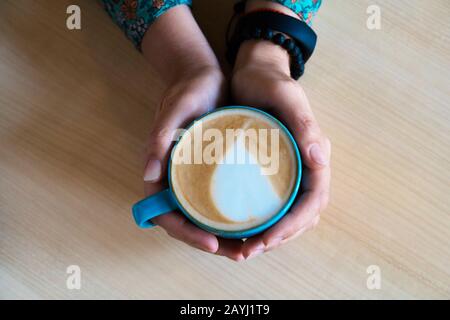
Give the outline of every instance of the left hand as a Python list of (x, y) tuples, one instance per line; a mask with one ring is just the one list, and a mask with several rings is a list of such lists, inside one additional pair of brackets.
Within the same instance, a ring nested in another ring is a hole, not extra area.
[[(197, 24), (188, 6), (180, 5), (172, 8), (158, 18), (151, 26), (146, 33), (141, 44), (144, 56), (167, 84), (167, 88), (151, 128), (148, 144), (147, 163), (144, 175), (145, 185), (145, 192), (147, 196), (154, 194), (166, 188), (167, 163), (176, 129), (182, 128), (196, 118), (215, 107), (222, 105), (226, 99), (227, 87), (225, 79), (214, 53)], [(238, 261), (243, 259), (241, 249), (242, 241), (236, 240), (222, 239), (195, 226), (182, 214), (174, 211), (157, 217), (151, 220), (156, 224), (160, 226), (171, 236), (193, 247)]]
[(301, 186), (300, 195), (286, 216), (275, 225), (261, 234), (248, 239), (242, 246), (242, 253), (245, 258), (252, 257), (272, 249), (297, 237), (318, 224), (320, 217), (320, 212), (327, 206), (329, 199), (330, 177), (330, 141), (323, 135), (313, 114), (305, 93), (300, 84), (290, 77), (289, 62), (289, 56), (282, 48), (267, 41), (247, 41), (242, 44), (239, 52), (233, 74), (231, 85), (232, 97), (237, 104), (263, 108), (278, 117), (290, 130), (296, 140), (300, 150), (304, 167)]

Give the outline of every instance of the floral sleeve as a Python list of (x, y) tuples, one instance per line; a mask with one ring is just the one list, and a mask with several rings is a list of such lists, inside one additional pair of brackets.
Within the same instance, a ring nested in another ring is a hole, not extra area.
[(149, 26), (161, 15), (171, 8), (178, 5), (187, 5), (191, 6), (193, 0), (102, 0), (106, 10), (111, 17), (138, 49), (140, 49), (140, 44), (145, 33)]
[[(125, 33), (128, 38), (133, 42), (135, 46), (139, 49), (143, 36), (148, 28), (158, 17), (171, 8), (178, 5), (192, 5), (192, 0), (102, 0), (106, 10), (113, 19)], [(269, 0), (282, 4), (296, 12), (305, 22), (310, 23), (312, 18), (318, 10), (321, 4), (321, 0)]]
[(302, 20), (310, 24), (313, 17), (317, 12), (321, 4), (322, 0), (269, 0), (271, 1), (279, 3), (289, 8), (298, 14)]

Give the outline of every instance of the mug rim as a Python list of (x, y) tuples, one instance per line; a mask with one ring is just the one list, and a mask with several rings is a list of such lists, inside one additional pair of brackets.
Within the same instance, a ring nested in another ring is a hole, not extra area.
[(297, 161), (297, 174), (292, 192), (280, 210), (269, 219), (257, 226), (241, 230), (225, 230), (214, 228), (203, 223), (194, 218), (182, 205), (173, 189), (171, 178), (171, 168), (172, 160), (175, 150), (183, 135), (179, 136), (172, 148), (169, 160), (168, 161), (168, 183), (171, 194), (179, 209), (192, 223), (209, 232), (224, 238), (231, 238), (236, 239), (243, 238), (247, 238), (257, 234), (269, 228), (279, 221), (287, 212), (291, 207), (297, 196), (299, 190), (302, 177), (302, 160), (298, 145), (287, 127), (279, 120), (267, 112), (254, 107), (244, 106), (226, 106), (222, 107), (219, 107), (205, 113), (194, 120), (185, 128), (186, 132), (198, 121), (214, 113), (225, 110), (236, 109), (243, 109), (257, 112), (262, 114), (276, 123), (285, 133), (293, 146), (295, 157)]

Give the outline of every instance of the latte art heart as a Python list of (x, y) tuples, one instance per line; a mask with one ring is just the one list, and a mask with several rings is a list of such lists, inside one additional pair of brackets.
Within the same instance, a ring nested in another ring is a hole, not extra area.
[[(179, 203), (192, 218), (205, 225), (218, 230), (239, 231), (255, 227), (265, 222), (279, 212), (293, 192), (297, 171), (297, 161), (293, 145), (282, 128), (272, 119), (256, 111), (245, 109), (225, 109), (213, 113), (191, 126), (181, 138), (174, 150), (172, 157), (170, 178), (173, 192)], [(232, 137), (231, 144), (229, 139), (217, 138), (219, 136), (226, 137), (229, 130), (242, 130), (244, 129), (258, 132), (274, 130), (281, 133), (262, 139), (258, 134), (250, 137), (240, 134)], [(195, 134), (201, 125), (204, 131), (210, 129), (214, 130), (214, 135), (207, 135), (209, 144), (199, 143)], [(267, 159), (277, 159), (277, 166), (268, 165)], [(193, 159), (206, 159), (207, 161), (184, 162), (191, 157)], [(245, 161), (236, 161), (236, 155), (240, 155)], [(201, 157), (194, 157), (200, 153)], [(207, 156), (202, 155), (207, 151)], [(272, 170), (261, 170), (269, 168)], [(214, 159), (219, 161), (209, 161)]]
[[(280, 209), (284, 203), (274, 188), (269, 177), (261, 174), (261, 168), (252, 154), (246, 148), (242, 137), (239, 137), (233, 146), (233, 150), (229, 150), (225, 155), (224, 163), (217, 165), (212, 177), (210, 192), (215, 205), (222, 215), (234, 222), (242, 222), (254, 220), (260, 220), (269, 216)], [(234, 159), (229, 159), (237, 154), (243, 154), (248, 161), (244, 163), (235, 163)]]

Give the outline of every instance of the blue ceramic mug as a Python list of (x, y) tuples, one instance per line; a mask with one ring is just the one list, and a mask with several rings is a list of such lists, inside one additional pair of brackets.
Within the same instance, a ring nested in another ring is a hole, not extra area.
[(176, 210), (182, 213), (194, 224), (201, 228), (218, 236), (225, 238), (241, 239), (250, 237), (262, 232), (277, 223), (288, 211), (292, 205), (298, 193), (302, 175), (302, 164), (300, 152), (296, 142), (287, 128), (278, 120), (271, 115), (261, 110), (255, 108), (242, 106), (230, 106), (216, 109), (203, 115), (194, 121), (186, 128), (186, 132), (199, 120), (205, 120), (214, 113), (230, 109), (232, 110), (241, 109), (253, 111), (278, 125), (290, 142), (294, 151), (294, 155), (297, 165), (296, 175), (291, 193), (287, 200), (278, 212), (259, 225), (243, 230), (222, 230), (205, 224), (199, 221), (180, 203), (174, 190), (171, 177), (171, 168), (173, 156), (178, 144), (182, 137), (181, 135), (175, 144), (174, 144), (168, 164), (168, 182), (169, 188), (158, 193), (150, 196), (134, 204), (132, 210), (133, 216), (137, 225), (142, 228), (150, 228), (155, 226), (151, 220), (156, 217)]

